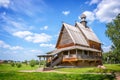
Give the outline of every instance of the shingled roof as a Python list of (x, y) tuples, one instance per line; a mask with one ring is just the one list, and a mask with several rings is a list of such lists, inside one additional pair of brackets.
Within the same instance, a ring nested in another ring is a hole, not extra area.
[(77, 26), (87, 39), (98, 43), (101, 43), (99, 39), (97, 37), (93, 31), (90, 27), (87, 27), (87, 28), (80, 23), (78, 22), (76, 22), (76, 28)]
[(69, 25), (70, 24), (63, 23), (64, 26), (67, 30), (75, 45), (76, 44), (80, 44), (85, 46), (89, 46), (89, 44), (88, 44), (86, 39), (85, 38), (82, 33), (77, 27)]
[[(82, 23), (76, 22), (75, 26), (69, 25), (71, 24), (64, 23), (62, 24), (62, 28), (60, 33), (59, 36), (56, 46), (57, 48), (58, 44), (60, 44), (64, 41), (61, 41), (63, 38), (68, 37), (66, 40), (67, 42), (63, 44), (72, 43), (77, 44), (85, 46), (88, 46), (89, 48), (88, 40), (95, 41), (93, 42), (101, 43), (90, 27), (86, 27), (81, 24)], [(67, 33), (67, 35), (63, 34), (61, 33)]]

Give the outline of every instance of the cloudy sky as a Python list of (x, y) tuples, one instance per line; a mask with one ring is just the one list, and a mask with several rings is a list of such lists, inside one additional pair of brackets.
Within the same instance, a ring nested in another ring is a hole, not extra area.
[(105, 24), (111, 21), (120, 11), (120, 0), (0, 0), (0, 60), (6, 60), (4, 59), (10, 60), (8, 59), (15, 60), (20, 60), (20, 61), (24, 60), (37, 59), (37, 57), (36, 56), (40, 54), (44, 54), (49, 51), (53, 50), (55, 46), (59, 32), (61, 28), (62, 22), (65, 22), (69, 24), (74, 25), (76, 21), (80, 22), (80, 15), (83, 13), (87, 15), (88, 26), (91, 27), (96, 34), (100, 40), (104, 45), (102, 47), (105, 52), (108, 51), (112, 43), (111, 42), (106, 36), (105, 33), (106, 28)]

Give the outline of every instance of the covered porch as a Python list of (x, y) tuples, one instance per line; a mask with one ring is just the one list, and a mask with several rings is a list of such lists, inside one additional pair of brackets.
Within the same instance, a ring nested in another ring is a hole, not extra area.
[[(78, 66), (80, 62), (82, 63), (86, 62), (91, 63), (95, 63), (95, 64), (99, 62), (101, 62), (101, 65), (102, 63), (102, 61), (101, 61), (102, 57), (102, 52), (98, 50), (91, 48), (84, 47), (78, 46), (73, 46), (71, 47), (63, 48), (55, 50), (50, 53), (46, 55), (40, 55), (38, 56), (40, 61), (43, 60), (45, 60), (45, 64), (44, 67), (48, 66), (46, 65), (47, 63), (51, 64), (55, 62), (56, 61), (58, 60), (55, 58), (61, 59), (61, 64), (59, 61), (60, 64), (59, 65), (66, 64), (64, 63), (69, 62), (72, 66), (74, 62), (76, 64), (78, 64), (75, 66)], [(57, 65), (53, 65), (56, 66), (57, 66)]]

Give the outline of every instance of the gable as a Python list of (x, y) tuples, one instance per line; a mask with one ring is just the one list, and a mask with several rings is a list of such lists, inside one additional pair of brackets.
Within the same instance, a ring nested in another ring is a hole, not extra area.
[(87, 41), (80, 30), (76, 27), (74, 26), (72, 26), (68, 24), (64, 23), (59, 36), (58, 41), (56, 45), (56, 47), (58, 47), (62, 45), (66, 45), (64, 44), (68, 45), (67, 44), (73, 45), (77, 45), (77, 44), (85, 46), (89, 46), (88, 42)]
[(64, 26), (64, 24), (59, 35), (58, 41), (56, 45), (56, 47), (57, 47), (69, 44), (73, 43), (73, 41), (70, 36), (67, 30)]
[(62, 32), (61, 37), (59, 44), (60, 45), (68, 44), (73, 43), (73, 42), (69, 34), (66, 29), (65, 27)]

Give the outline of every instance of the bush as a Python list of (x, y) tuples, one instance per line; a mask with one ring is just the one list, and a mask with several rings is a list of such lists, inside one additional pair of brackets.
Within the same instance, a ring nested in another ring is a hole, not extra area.
[(36, 61), (36, 65), (39, 65), (39, 61), (37, 59)]
[(36, 65), (36, 61), (35, 60), (31, 60), (30, 62), (30, 66), (33, 67)]
[(16, 63), (16, 65), (18, 68), (22, 67), (22, 64), (19, 62), (20, 63)]
[(13, 68), (15, 65), (15, 64), (16, 63), (12, 62), (10, 63)]
[(28, 61), (26, 59), (23, 63), (22, 61), (23, 64), (28, 65)]
[(45, 64), (45, 60), (41, 60), (40, 63), (40, 65), (44, 65)]

